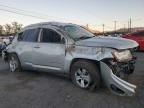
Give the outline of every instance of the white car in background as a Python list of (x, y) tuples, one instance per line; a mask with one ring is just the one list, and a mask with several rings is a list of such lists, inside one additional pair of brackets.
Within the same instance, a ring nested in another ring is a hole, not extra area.
[(9, 44), (10, 43), (10, 39), (9, 38), (5, 38), (1, 41), (4, 43)]

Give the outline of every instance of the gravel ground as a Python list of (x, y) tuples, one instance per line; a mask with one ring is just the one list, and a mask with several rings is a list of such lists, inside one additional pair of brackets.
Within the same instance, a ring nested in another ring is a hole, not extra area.
[(31, 71), (16, 73), (9, 72), (7, 64), (5, 63), (0, 59), (0, 108), (144, 108), (144, 101), (143, 103), (144, 97), (144, 52), (137, 52), (136, 55), (138, 56), (138, 60), (136, 64), (136, 70), (134, 74), (130, 77), (130, 81), (137, 85), (138, 87), (136, 95), (132, 97), (122, 97), (111, 94), (105, 87), (101, 88), (93, 93), (81, 89), (74, 86), (71, 81), (67, 78), (60, 76), (52, 75), (47, 73), (39, 72), (31, 72)]

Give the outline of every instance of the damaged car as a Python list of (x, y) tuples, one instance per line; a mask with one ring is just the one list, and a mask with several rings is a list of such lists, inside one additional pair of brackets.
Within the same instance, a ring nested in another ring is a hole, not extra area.
[(134, 51), (138, 46), (137, 42), (127, 39), (112, 37), (105, 37), (101, 36), (97, 37), (93, 34), (78, 25), (69, 23), (49, 22), (45, 22), (47, 23), (43, 23), (33, 24), (28, 26), (24, 28), (18, 33), (17, 33), (12, 42), (5, 50), (3, 53), (3, 59), (9, 63), (9, 67), (11, 72), (26, 70), (28, 69), (33, 70), (39, 70), (37, 71), (56, 73), (68, 75), (74, 84), (79, 87), (85, 90), (98, 88), (103, 83), (114, 93), (121, 96), (131, 96), (135, 94), (136, 86), (128, 82), (127, 82), (126, 78), (134, 72), (136, 58), (133, 54)]

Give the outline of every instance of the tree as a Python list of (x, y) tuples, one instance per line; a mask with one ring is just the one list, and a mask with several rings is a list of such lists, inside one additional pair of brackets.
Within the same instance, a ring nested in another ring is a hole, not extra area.
[(6, 24), (2, 26), (1, 24), (0, 27), (0, 35), (7, 35), (5, 36), (10, 35), (14, 35), (19, 31), (20, 31), (23, 25), (18, 23), (19, 22), (13, 22), (10, 24)]
[(12, 33), (14, 33), (14, 34), (18, 32), (22, 27), (22, 24), (18, 24), (18, 22), (12, 22)]
[(0, 25), (0, 35), (2, 35), (3, 31), (3, 27), (4, 26)]
[(7, 35), (11, 34), (12, 26), (10, 24), (6, 24), (5, 26), (4, 24), (5, 30), (6, 35)]

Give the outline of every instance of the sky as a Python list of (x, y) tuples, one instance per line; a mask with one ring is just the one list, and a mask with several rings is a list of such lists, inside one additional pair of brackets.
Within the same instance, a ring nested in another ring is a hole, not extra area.
[[(77, 24), (84, 25), (88, 24), (90, 28), (97, 29), (100, 31), (102, 30), (102, 24), (105, 24), (105, 29), (108, 30), (113, 30), (114, 28), (114, 21), (117, 21), (117, 29), (128, 25), (128, 21), (131, 17), (132, 21), (132, 26), (135, 27), (139, 27), (143, 26), (144, 28), (144, 12), (143, 14), (144, 8), (144, 0), (0, 0), (0, 25), (1, 25), (15, 21), (16, 21), (23, 24), (24, 26), (35, 23), (42, 22), (54, 21), (65, 22), (75, 23)], [(27, 14), (34, 16), (39, 17), (41, 18), (37, 18), (28, 16), (20, 15), (13, 13), (2, 11), (4, 9), (8, 10), (6, 9), (12, 10), (11, 8), (7, 8), (10, 7), (27, 11), (24, 13)], [(7, 7), (3, 7), (5, 6), (9, 6)]]

